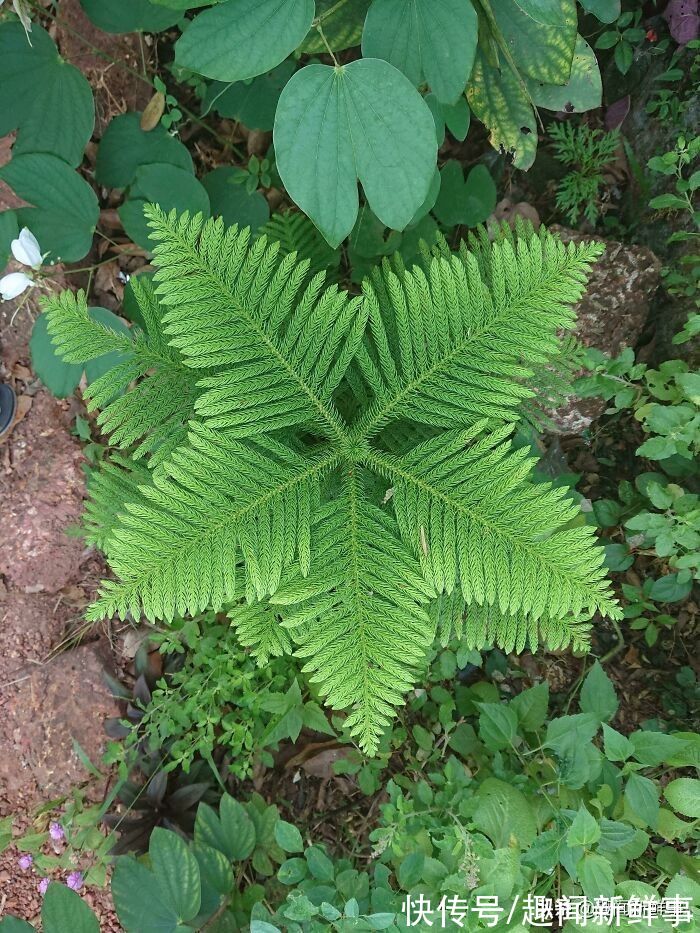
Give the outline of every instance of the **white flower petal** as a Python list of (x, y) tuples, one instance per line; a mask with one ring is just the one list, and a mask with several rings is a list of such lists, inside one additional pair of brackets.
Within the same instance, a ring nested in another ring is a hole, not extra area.
[(0, 281), (0, 295), (3, 300), (10, 300), (16, 298), (26, 290), (34, 285), (34, 280), (23, 272), (18, 272), (5, 275)]
[(20, 233), (18, 238), (12, 241), (11, 247), (14, 258), (21, 263), (32, 268), (37, 269), (41, 266), (43, 258), (39, 244), (36, 238), (26, 226)]

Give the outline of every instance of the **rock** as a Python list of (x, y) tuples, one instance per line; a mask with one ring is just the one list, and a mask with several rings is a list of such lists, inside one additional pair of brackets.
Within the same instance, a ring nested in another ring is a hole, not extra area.
[(81, 538), (67, 536), (66, 530), (80, 521), (84, 491), (81, 450), (78, 441), (68, 434), (64, 407), (45, 392), (39, 391), (26, 418), (14, 429), (5, 445), (6, 451), (4, 471), (0, 465), (0, 527), (4, 530), (0, 539), (0, 572), (11, 586), (27, 592), (56, 593), (76, 577), (85, 552)]
[(92, 762), (98, 765), (107, 739), (102, 726), (106, 718), (120, 715), (118, 704), (110, 695), (104, 681), (104, 673), (109, 670), (109, 658), (100, 643), (96, 642), (63, 652), (44, 665), (26, 669), (26, 679), (0, 693), (0, 750), (0, 814), (14, 810), (23, 802), (39, 796), (44, 800), (68, 794), (75, 785), (88, 780), (89, 774), (74, 750), (74, 740), (80, 745)]
[[(593, 267), (586, 292), (576, 308), (578, 322), (575, 331), (577, 337), (586, 347), (594, 347), (613, 357), (619, 354), (624, 347), (635, 346), (648, 320), (653, 299), (660, 282), (661, 263), (651, 250), (646, 247), (624, 245), (614, 241), (606, 241), (606, 250)], [(579, 434), (601, 415), (606, 403), (600, 399), (580, 399), (572, 397), (563, 405), (549, 413), (558, 432), (565, 434)], [(561, 227), (554, 226), (550, 229), (565, 242), (581, 242), (592, 238)]]

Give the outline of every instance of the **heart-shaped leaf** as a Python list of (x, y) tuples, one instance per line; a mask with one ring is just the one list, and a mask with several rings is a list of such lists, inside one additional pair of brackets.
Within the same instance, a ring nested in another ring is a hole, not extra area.
[(449, 160), (440, 172), (441, 177), (440, 192), (432, 212), (446, 226), (455, 226), (459, 224), (474, 226), (484, 222), (495, 209), (497, 197), (496, 186), (486, 166), (478, 164), (472, 168), (465, 181), (459, 161)]
[(135, 31), (150, 32), (159, 32), (171, 26), (181, 18), (182, 10), (163, 5), (157, 5), (146, 0), (80, 0), (83, 9), (92, 22), (99, 28), (110, 33), (126, 33)]
[(200, 873), (198, 863), (183, 839), (174, 832), (157, 827), (152, 833), (149, 846), (149, 853), (152, 869), (167, 896), (167, 901), (182, 922), (191, 920), (199, 913), (201, 901)]
[(528, 79), (527, 84), (532, 98), (536, 105), (553, 111), (563, 111), (569, 113), (586, 111), (600, 107), (602, 98), (602, 81), (596, 57), (590, 46), (582, 37), (578, 35), (569, 80), (564, 85), (552, 85)]
[(168, 163), (194, 174), (192, 159), (186, 147), (159, 125), (146, 133), (140, 128), (140, 113), (130, 112), (115, 117), (109, 124), (100, 142), (96, 163), (95, 176), (98, 182), (106, 187), (125, 188), (131, 184), (138, 168), (142, 165), (156, 163)]
[(247, 173), (236, 167), (224, 166), (213, 170), (202, 178), (202, 184), (209, 195), (212, 216), (222, 216), (227, 227), (237, 224), (241, 227), (249, 226), (254, 232), (270, 219), (269, 203), (260, 191), (247, 192), (245, 184), (237, 183), (236, 179), (249, 177)]
[(91, 137), (94, 125), (94, 105), (90, 85), (79, 70), (61, 59), (54, 43), (46, 31), (35, 23), (32, 32), (32, 45), (28, 43), (23, 27), (20, 22), (5, 22), (0, 25), (0, 137), (18, 128), (18, 136), (13, 148), (13, 156), (31, 152), (47, 152), (59, 157), (73, 167), (81, 162), (85, 146)]
[(512, 154), (514, 167), (527, 170), (534, 162), (537, 146), (537, 129), (534, 110), (526, 92), (508, 65), (504, 62), (500, 70), (490, 64), (482, 55), (478, 53), (467, 94), (467, 99), (472, 112), (490, 131), (489, 141), (495, 149)]
[(36, 237), (43, 251), (50, 253), (49, 261), (75, 262), (83, 258), (89, 251), (99, 214), (98, 201), (91, 187), (63, 160), (51, 155), (41, 154), (28, 154), (15, 157), (0, 170), (0, 178), (8, 184), (18, 196), (33, 206), (19, 208), (15, 210), (20, 228), (27, 226)]
[(73, 933), (99, 933), (99, 923), (95, 915), (77, 893), (64, 885), (56, 883), (51, 883), (48, 888), (42, 905), (41, 918), (44, 933), (64, 933), (69, 930)]
[(176, 44), (176, 60), (179, 65), (208, 77), (227, 82), (237, 81), (266, 73), (285, 59), (302, 41), (308, 32), (314, 16), (314, 0), (229, 0), (198, 15)]
[(370, 207), (385, 225), (403, 230), (424, 201), (433, 178), (437, 149), (434, 120), (428, 107), (407, 78), (389, 63), (376, 59), (361, 59), (342, 67), (310, 64), (297, 72), (281, 94), (275, 123), (274, 140), (278, 171), (291, 197), (313, 220), (331, 245), (336, 246), (352, 231), (359, 207), (357, 179), (361, 182)]
[(417, 86), (425, 79), (440, 102), (454, 104), (463, 92), (474, 62), (477, 44), (478, 28), (477, 16), (470, 0), (374, 0), (368, 12), (362, 39), (363, 56), (385, 59), (404, 73)]
[(176, 209), (179, 213), (188, 210), (191, 214), (202, 213), (206, 219), (210, 214), (210, 205), (207, 193), (201, 183), (189, 172), (169, 164), (155, 163), (141, 166), (136, 172), (133, 183), (129, 189), (128, 198), (119, 209), (119, 215), (125, 230), (133, 242), (146, 249), (150, 249), (150, 230), (143, 213), (144, 206), (148, 203), (158, 204), (165, 211)]

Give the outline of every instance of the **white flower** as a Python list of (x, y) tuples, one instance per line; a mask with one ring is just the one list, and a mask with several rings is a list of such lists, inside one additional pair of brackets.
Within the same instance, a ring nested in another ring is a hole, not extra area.
[(41, 267), (43, 258), (39, 244), (35, 236), (25, 227), (20, 233), (18, 238), (12, 241), (11, 248), (13, 256), (18, 262), (31, 268), (37, 270)]
[(33, 278), (22, 272), (18, 272), (5, 275), (0, 281), (0, 297), (5, 301), (13, 299), (17, 297), (24, 292), (27, 288), (31, 288), (34, 284)]

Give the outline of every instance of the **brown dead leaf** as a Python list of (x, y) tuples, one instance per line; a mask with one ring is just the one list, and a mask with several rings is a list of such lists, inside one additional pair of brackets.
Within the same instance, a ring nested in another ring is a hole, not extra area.
[(143, 112), (141, 117), (140, 124), (141, 129), (145, 132), (149, 132), (156, 128), (162, 118), (165, 108), (165, 95), (161, 92), (156, 92), (152, 97)]

